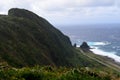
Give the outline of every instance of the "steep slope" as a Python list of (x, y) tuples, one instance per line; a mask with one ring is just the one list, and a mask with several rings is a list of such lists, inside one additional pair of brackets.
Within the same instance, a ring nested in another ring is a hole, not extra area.
[(69, 61), (74, 55), (74, 51), (72, 47), (71, 43), (68, 37), (66, 36), (57, 29), (53, 27), (50, 23), (43, 18), (38, 16), (32, 12), (29, 11), (24, 9), (23, 9), (14, 8), (9, 10), (8, 15), (1, 15), (0, 18), (0, 60), (8, 62), (9, 65), (17, 67), (28, 66), (32, 66), (37, 64), (42, 65), (62, 66), (72, 66), (74, 65), (70, 62)]
[[(8, 15), (0, 15), (0, 67), (6, 65), (8, 68), (8, 65), (15, 67), (22, 67), (27, 66), (42, 65), (61, 66), (74, 67), (78, 66), (94, 68), (103, 69), (113, 68), (115, 71), (119, 69), (116, 63), (109, 61), (109, 58), (106, 63), (104, 60), (103, 62), (104, 57), (101, 57), (97, 55), (95, 55), (91, 52), (87, 51), (84, 52), (84, 50), (79, 48), (80, 49), (77, 49), (73, 48), (70, 41), (68, 37), (66, 36), (57, 29), (54, 27), (47, 21), (43, 18), (38, 16), (32, 12), (28, 11), (29, 10), (21, 9), (14, 8), (9, 10)], [(107, 62), (108, 62), (110, 63), (108, 64)]]

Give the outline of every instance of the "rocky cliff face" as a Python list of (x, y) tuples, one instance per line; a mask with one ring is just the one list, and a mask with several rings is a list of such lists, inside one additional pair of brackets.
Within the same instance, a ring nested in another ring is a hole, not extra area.
[(0, 60), (8, 62), (9, 65), (17, 67), (28, 66), (32, 66), (37, 64), (41, 65), (45, 65), (62, 66), (72, 66), (71, 62), (68, 61), (74, 56), (74, 51), (69, 38), (66, 36), (60, 31), (51, 25), (48, 21), (41, 17), (40, 17), (32, 12), (24, 9), (22, 9), (14, 8), (9, 10), (8, 15), (1, 15), (0, 18)]

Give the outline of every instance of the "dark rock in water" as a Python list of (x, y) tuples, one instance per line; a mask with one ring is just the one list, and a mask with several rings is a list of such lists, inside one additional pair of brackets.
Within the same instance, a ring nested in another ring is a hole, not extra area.
[(83, 42), (81, 46), (80, 47), (81, 49), (88, 50), (90, 49), (90, 46), (86, 43), (88, 42)]

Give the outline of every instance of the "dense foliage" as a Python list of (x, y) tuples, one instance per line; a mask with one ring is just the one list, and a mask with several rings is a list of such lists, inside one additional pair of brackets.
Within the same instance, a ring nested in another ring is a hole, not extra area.
[(105, 72), (101, 71), (103, 72), (95, 72), (91, 70), (88, 68), (64, 68), (66, 67), (55, 68), (48, 66), (43, 67), (37, 66), (30, 68), (28, 67), (20, 69), (13, 68), (5, 69), (0, 69), (0, 80), (117, 80), (118, 78), (118, 76), (110, 75)]

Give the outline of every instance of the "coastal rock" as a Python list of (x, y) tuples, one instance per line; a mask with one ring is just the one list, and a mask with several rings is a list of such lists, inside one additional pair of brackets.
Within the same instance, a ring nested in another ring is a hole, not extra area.
[(88, 42), (83, 42), (81, 46), (80, 47), (81, 49), (88, 50), (90, 49), (90, 46), (86, 43)]

